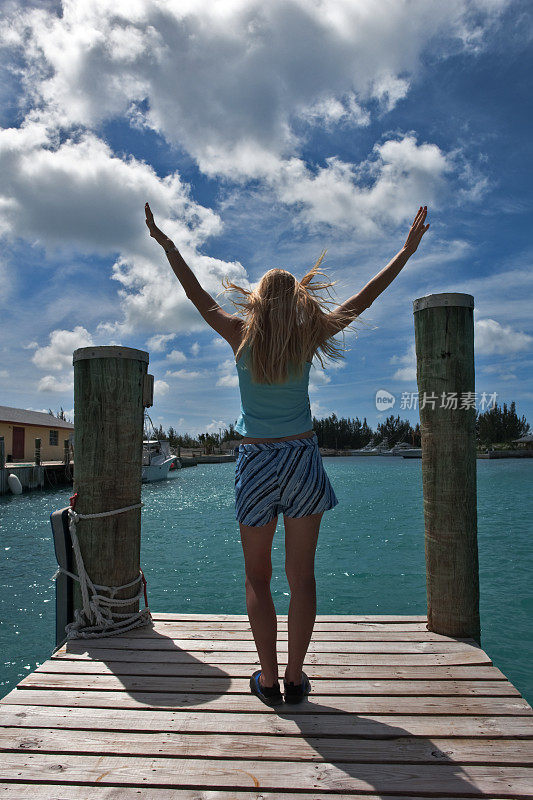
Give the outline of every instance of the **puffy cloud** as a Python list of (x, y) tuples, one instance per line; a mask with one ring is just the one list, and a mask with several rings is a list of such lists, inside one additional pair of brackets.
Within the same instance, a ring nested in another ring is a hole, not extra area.
[(22, 83), (29, 118), (55, 128), (97, 128), (106, 120), (124, 116), (141, 129), (151, 128), (171, 143), (187, 150), (205, 174), (248, 178), (274, 176), (283, 168), (283, 161), (296, 155), (306, 135), (294, 124), (302, 122), (368, 124), (370, 110), (389, 112), (419, 77), (428, 47), (434, 60), (462, 50), (477, 52), (483, 47), (485, 32), (508, 4), (508, 0), (451, 0), (440, 4), (414, 0), (409, 4), (383, 0), (378, 14), (373, 0), (332, 0), (310, 3), (306, 0), (244, 0), (222, 3), (166, 3), (160, 0), (124, 4), (103, 0), (89, 4), (75, 0), (62, 7), (62, 17), (41, 8), (18, 9), (9, 16), (2, 35), (4, 46), (23, 54)]
[(147, 340), (146, 345), (150, 351), (156, 352), (160, 352), (164, 351), (166, 344), (177, 336), (175, 332), (170, 334), (157, 334), (151, 337)]
[(166, 381), (162, 380), (154, 380), (154, 397), (161, 397), (166, 395), (169, 391), (169, 385)]
[[(19, 129), (0, 130), (0, 167), (3, 177), (0, 195), (3, 211), (0, 233), (11, 238), (20, 237), (38, 241), (47, 252), (71, 249), (104, 256), (119, 251), (120, 255), (112, 267), (112, 276), (121, 286), (118, 292), (124, 317), (121, 321), (100, 323), (96, 332), (103, 337), (122, 337), (135, 331), (150, 332), (155, 329), (205, 329), (205, 323), (186, 297), (161, 248), (149, 234), (145, 221), (144, 202), (149, 201), (157, 224), (170, 237), (180, 244), (180, 250), (206, 290), (218, 291), (223, 274), (239, 280), (244, 276), (243, 266), (199, 255), (197, 249), (207, 238), (220, 232), (222, 224), (217, 214), (193, 201), (189, 195), (189, 188), (175, 172), (161, 180), (150, 166), (132, 157), (126, 162), (114, 155), (109, 146), (89, 132), (58, 145), (41, 124), (28, 124)], [(155, 338), (156, 347), (163, 341)]]
[(227, 422), (220, 420), (213, 420), (208, 424), (206, 425), (205, 430), (206, 432), (219, 435), (219, 429), (225, 430), (227, 426)]
[(399, 364), (403, 365), (396, 370), (392, 376), (392, 380), (404, 381), (409, 382), (416, 381), (416, 353), (414, 340), (412, 341), (406, 353), (400, 356), (396, 355), (391, 356), (390, 361), (391, 364)]
[(217, 379), (216, 384), (218, 386), (229, 387), (231, 388), (238, 387), (239, 383), (237, 374), (225, 373), (221, 377)]
[[(445, 196), (447, 176), (456, 172), (465, 186), (455, 190), (459, 200), (480, 198), (489, 184), (456, 151), (445, 152), (432, 143), (419, 143), (414, 133), (389, 133), (358, 164), (332, 157), (320, 165), (309, 164), (301, 157), (312, 127), (368, 126), (373, 115), (391, 111), (422, 73), (423, 55), (430, 46), (433, 59), (463, 50), (476, 53), (484, 46), (484, 33), (508, 4), (507, 0), (454, 0), (436, 5), (417, 0), (407, 4), (384, 0), (378, 13), (372, 0), (332, 0), (310, 3), (306, 0), (242, 0), (224, 3), (170, 3), (154, 0), (124, 4), (108, 0), (71, 0), (58, 11), (50, 5), (10, 4), (0, 34), (0, 45), (16, 66), (21, 127), (0, 130), (0, 236), (21, 237), (42, 245), (47, 253), (60, 250), (102, 255), (119, 253), (111, 272), (117, 284), (122, 319), (98, 324), (94, 338), (119, 341), (128, 334), (161, 332), (147, 340), (155, 352), (162, 352), (178, 330), (205, 330), (207, 324), (187, 299), (159, 246), (149, 236), (144, 221), (144, 201), (149, 201), (159, 226), (175, 241), (205, 289), (216, 295), (223, 275), (247, 287), (246, 269), (238, 262), (227, 263), (199, 253), (206, 240), (222, 232), (221, 217), (193, 200), (189, 188), (176, 172), (161, 178), (149, 164), (134, 156), (120, 157), (98, 136), (103, 124), (121, 118), (143, 131), (151, 130), (194, 159), (204, 174), (243, 182), (242, 191), (258, 178), (265, 197), (281, 201), (309, 226), (329, 225), (362, 239), (382, 233), (383, 224), (397, 224), (413, 214), (408, 201), (421, 194), (429, 204)], [(38, 347), (42, 368), (58, 369)]]
[(475, 351), (477, 355), (507, 354), (527, 350), (531, 350), (533, 343), (533, 336), (513, 329), (508, 325), (503, 325), (493, 319), (483, 319), (475, 321), (475, 331), (474, 335)]
[(183, 352), (174, 349), (165, 356), (167, 360), (173, 363), (182, 363), (187, 360), (186, 356)]
[(282, 172), (275, 180), (276, 191), (283, 202), (298, 206), (301, 219), (314, 227), (323, 223), (367, 237), (379, 235), (385, 222), (396, 224), (415, 215), (418, 208), (412, 208), (412, 197), (424, 197), (429, 207), (440, 200), (446, 188), (444, 177), (454, 169), (453, 157), (443, 153), (438, 146), (431, 144), (418, 144), (413, 134), (396, 140), (389, 140), (374, 146), (375, 157), (371, 157), (356, 165), (344, 162), (336, 157), (326, 158), (326, 166), (312, 170), (300, 159), (293, 159), (286, 163)]
[(72, 368), (72, 359), (74, 350), (83, 347), (87, 347), (93, 345), (93, 339), (91, 334), (82, 326), (77, 326), (72, 330), (53, 330), (50, 334), (50, 344), (46, 346), (37, 348), (31, 359), (35, 365), (42, 369), (58, 371), (67, 368)]
[(38, 391), (41, 392), (60, 393), (73, 391), (73, 379), (61, 379), (52, 375), (47, 375), (40, 379), (38, 386)]
[(184, 369), (173, 371), (167, 370), (165, 374), (169, 377), (174, 377), (187, 380), (195, 380), (201, 377), (202, 373), (198, 371), (188, 371)]
[[(216, 382), (216, 386), (228, 387), (233, 388), (239, 385), (238, 375), (234, 358), (219, 362), (219, 371), (221, 373)], [(216, 338), (218, 339), (213, 340), (215, 344), (219, 345), (219, 342), (223, 342), (227, 344), (226, 340)]]

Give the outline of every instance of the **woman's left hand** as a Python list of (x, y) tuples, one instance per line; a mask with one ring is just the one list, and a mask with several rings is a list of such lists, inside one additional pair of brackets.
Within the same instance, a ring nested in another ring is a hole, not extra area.
[(154, 238), (161, 246), (165, 247), (169, 241), (168, 237), (157, 227), (154, 221), (153, 215), (148, 203), (145, 203), (146, 223), (150, 232), (150, 236)]

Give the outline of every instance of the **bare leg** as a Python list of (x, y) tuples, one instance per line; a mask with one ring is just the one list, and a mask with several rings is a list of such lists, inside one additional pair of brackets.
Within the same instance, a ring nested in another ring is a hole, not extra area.
[(245, 581), (247, 610), (261, 666), (260, 684), (271, 687), (278, 679), (278, 665), (276, 648), (277, 638), (277, 617), (270, 590), (270, 583), (272, 574), (271, 553), (271, 546), (277, 523), (278, 516), (265, 526), (256, 527), (239, 524), (244, 555), (246, 576)]
[(324, 511), (309, 516), (300, 518), (284, 517), (285, 531), (285, 546), (286, 552), (285, 569), (291, 592), (288, 619), (288, 661), (284, 678), (289, 682), (300, 683), (302, 679), (302, 668), (311, 638), (316, 616), (316, 584), (314, 572), (314, 561), (320, 524)]

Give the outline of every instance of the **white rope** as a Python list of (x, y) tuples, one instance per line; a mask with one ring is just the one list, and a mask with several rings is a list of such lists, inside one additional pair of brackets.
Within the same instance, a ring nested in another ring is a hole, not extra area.
[[(124, 512), (141, 507), (143, 502), (122, 508), (109, 511), (90, 514), (79, 514), (71, 506), (68, 510), (70, 531), (78, 572), (78, 576), (59, 566), (52, 579), (56, 578), (61, 572), (80, 582), (83, 608), (74, 610), (75, 620), (65, 626), (67, 639), (102, 637), (124, 632), (136, 627), (147, 624), (152, 618), (148, 607), (129, 614), (113, 612), (110, 607), (130, 605), (143, 597), (144, 591), (142, 586), (136, 596), (122, 599), (114, 597), (116, 592), (129, 587), (143, 580), (141, 574), (131, 582), (122, 586), (110, 587), (93, 583), (87, 573), (84, 564), (76, 531), (77, 520), (103, 517)], [(98, 593), (96, 589), (109, 592), (110, 598)], [(112, 617), (125, 618), (119, 621)], [(89, 588), (92, 594), (89, 598)]]

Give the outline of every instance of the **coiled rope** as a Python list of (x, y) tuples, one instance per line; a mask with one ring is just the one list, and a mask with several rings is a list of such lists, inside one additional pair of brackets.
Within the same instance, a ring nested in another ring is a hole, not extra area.
[[(70, 533), (78, 571), (77, 575), (59, 566), (52, 579), (56, 579), (61, 572), (80, 582), (83, 608), (74, 610), (74, 621), (65, 625), (66, 639), (102, 637), (124, 632), (146, 624), (152, 620), (147, 598), (145, 577), (141, 569), (138, 578), (122, 586), (110, 587), (93, 583), (86, 571), (76, 531), (76, 525), (80, 519), (99, 518), (121, 513), (141, 507), (142, 503), (108, 511), (90, 514), (78, 514), (74, 507), (78, 496), (76, 492), (70, 499), (70, 506), (68, 510)], [(111, 607), (130, 605), (141, 598), (144, 594), (146, 608), (129, 614), (112, 611)], [(114, 597), (116, 592), (132, 586), (142, 580), (143, 586), (135, 596), (122, 599)], [(100, 594), (97, 589), (109, 593), (110, 597)]]

